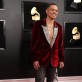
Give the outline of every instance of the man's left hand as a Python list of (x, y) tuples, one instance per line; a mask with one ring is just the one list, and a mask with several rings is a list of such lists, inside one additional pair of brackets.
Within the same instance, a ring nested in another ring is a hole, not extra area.
[(60, 67), (58, 68), (63, 68), (64, 66), (64, 62), (60, 62)]

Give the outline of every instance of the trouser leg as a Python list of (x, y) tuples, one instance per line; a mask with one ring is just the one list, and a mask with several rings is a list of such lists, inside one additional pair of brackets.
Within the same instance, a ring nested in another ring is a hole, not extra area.
[(56, 73), (56, 68), (48, 67), (47, 70), (47, 82), (54, 82), (54, 81), (56, 78), (55, 79), (56, 75), (55, 77)]
[(37, 70), (36, 70), (35, 74), (36, 72), (35, 78), (35, 82), (44, 82), (45, 77), (46, 73), (46, 68), (45, 67), (41, 67)]

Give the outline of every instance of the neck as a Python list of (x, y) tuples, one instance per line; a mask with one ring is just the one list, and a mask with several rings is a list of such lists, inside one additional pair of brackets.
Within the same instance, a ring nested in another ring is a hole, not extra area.
[(46, 20), (46, 24), (50, 26), (53, 26), (54, 24), (54, 19), (51, 19), (47, 17)]

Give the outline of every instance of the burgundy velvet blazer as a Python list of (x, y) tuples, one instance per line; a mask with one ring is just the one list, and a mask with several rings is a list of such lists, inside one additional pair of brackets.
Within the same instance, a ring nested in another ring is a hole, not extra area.
[(40, 66), (45, 66), (49, 64), (49, 62), (52, 66), (53, 67), (57, 67), (59, 63), (59, 62), (63, 62), (64, 60), (64, 49), (62, 37), (62, 26), (56, 22), (54, 22), (54, 28), (58, 27), (58, 31), (57, 36), (52, 47), (51, 47), (46, 38), (43, 31), (42, 25), (45, 26), (46, 26), (46, 20), (44, 19), (42, 20), (40, 20), (34, 23), (36, 24), (33, 25), (32, 34), (32, 61), (34, 62), (35, 61), (39, 61)]

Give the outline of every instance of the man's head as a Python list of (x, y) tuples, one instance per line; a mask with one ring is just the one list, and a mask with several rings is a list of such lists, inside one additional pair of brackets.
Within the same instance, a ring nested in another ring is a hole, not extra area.
[(57, 17), (58, 13), (58, 8), (56, 4), (55, 3), (52, 3), (48, 4), (48, 5), (46, 9), (46, 11), (47, 17), (49, 17), (51, 19), (55, 19)]

